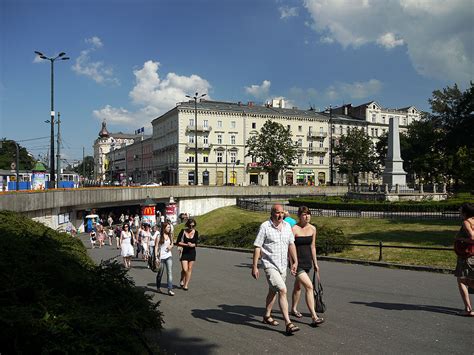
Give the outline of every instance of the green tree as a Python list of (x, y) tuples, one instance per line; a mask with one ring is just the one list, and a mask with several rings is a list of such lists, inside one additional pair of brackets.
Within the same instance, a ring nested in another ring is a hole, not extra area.
[[(15, 141), (11, 140), (6, 140), (4, 137), (1, 142), (0, 153), (0, 169), (11, 170), (11, 163), (16, 162), (16, 146)], [(31, 170), (34, 165), (35, 161), (25, 148), (19, 144), (19, 170)]]
[(90, 179), (92, 179), (94, 174), (94, 158), (91, 156), (86, 156), (83, 161), (77, 166), (72, 170), (82, 176), (85, 169), (85, 178)]
[(269, 173), (269, 184), (272, 185), (278, 180), (278, 173), (291, 167), (297, 156), (297, 145), (292, 140), (292, 135), (290, 129), (285, 127), (280, 123), (269, 120), (267, 120), (259, 133), (249, 138), (246, 143), (248, 151), (246, 156), (250, 156), (258, 162)]
[(432, 98), (428, 100), (432, 109), (432, 113), (429, 118), (442, 137), (438, 149), (443, 153), (442, 168), (443, 172), (448, 180), (454, 180), (456, 186), (474, 186), (474, 181), (472, 175), (472, 167), (469, 167), (469, 160), (466, 163), (465, 159), (472, 159), (474, 155), (474, 85), (471, 81), (469, 88), (463, 93), (456, 84), (452, 87), (447, 87), (441, 90), (434, 91)]
[(333, 150), (334, 157), (336, 157), (335, 165), (339, 173), (346, 174), (348, 175), (350, 183), (358, 182), (358, 177), (359, 173), (367, 173), (371, 172), (376, 173), (380, 173), (377, 161), (377, 157), (373, 143), (369, 136), (362, 129), (352, 128), (346, 135), (342, 135)]

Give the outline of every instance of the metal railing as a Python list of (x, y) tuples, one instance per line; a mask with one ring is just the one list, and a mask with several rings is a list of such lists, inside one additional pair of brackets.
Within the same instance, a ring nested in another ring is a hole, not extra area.
[[(326, 240), (324, 244), (324, 252), (322, 253), (326, 256), (329, 255), (330, 249), (331, 251), (331, 246), (345, 246), (368, 247), (373, 247), (379, 249), (379, 254), (378, 261), (383, 261), (383, 248), (401, 249), (422, 250), (428, 250), (445, 251), (454, 252), (454, 248), (442, 247), (434, 247), (412, 246), (406, 246), (388, 245), (384, 245), (382, 241), (377, 244), (369, 244), (347, 243), (330, 243)], [(319, 249), (323, 248), (320, 245)]]
[[(310, 208), (312, 216), (323, 217), (371, 218), (382, 219), (399, 219), (422, 220), (459, 220), (459, 211), (427, 212), (411, 212), (377, 211), (338, 210)], [(237, 198), (237, 206), (244, 209), (254, 211), (270, 212), (271, 208), (275, 202), (274, 200), (266, 199), (253, 199)], [(297, 206), (293, 206), (285, 205), (285, 209), (287, 210), (292, 214), (297, 214), (298, 208)]]

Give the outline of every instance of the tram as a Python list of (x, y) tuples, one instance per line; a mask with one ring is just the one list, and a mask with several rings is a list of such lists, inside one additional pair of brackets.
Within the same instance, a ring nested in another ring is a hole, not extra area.
[[(17, 185), (16, 176), (16, 172), (9, 170), (0, 170), (0, 191), (15, 191)], [(57, 183), (59, 188), (79, 188), (80, 178), (79, 174), (72, 172), (65, 171), (60, 174), (60, 179)], [(33, 173), (30, 171), (19, 171), (19, 175), (18, 190), (32, 190), (32, 179)], [(50, 174), (45, 172), (45, 184), (44, 189), (48, 189), (50, 178)]]

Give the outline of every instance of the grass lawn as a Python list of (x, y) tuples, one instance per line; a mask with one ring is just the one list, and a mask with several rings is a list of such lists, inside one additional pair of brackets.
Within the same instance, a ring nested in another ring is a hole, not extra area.
[[(460, 227), (460, 221), (446, 221), (428, 220), (420, 221), (355, 218), (313, 217), (311, 222), (318, 226), (322, 225), (333, 228), (341, 228), (345, 234), (351, 238), (352, 243), (369, 244), (377, 244), (380, 240), (386, 245), (426, 246), (435, 247), (451, 247), (455, 236)], [(236, 230), (250, 222), (263, 222), (269, 217), (268, 213), (248, 211), (233, 206), (218, 209), (197, 218), (197, 229), (201, 235), (225, 235), (227, 231)], [(456, 261), (455, 252), (447, 251), (439, 251), (400, 249), (384, 248), (383, 253), (384, 261), (404, 264), (432, 266), (450, 268), (454, 268)], [(365, 260), (378, 261), (379, 249), (370, 247), (354, 247), (350, 250), (330, 255)], [(177, 235), (182, 226), (177, 226), (175, 234)]]

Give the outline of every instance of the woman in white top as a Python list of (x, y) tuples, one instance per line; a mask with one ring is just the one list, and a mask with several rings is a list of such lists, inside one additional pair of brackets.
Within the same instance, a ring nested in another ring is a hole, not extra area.
[(151, 235), (150, 228), (150, 224), (146, 223), (143, 223), (143, 228), (141, 231), (141, 242), (143, 258), (146, 262), (148, 260), (149, 254), (149, 247), (148, 249), (149, 242)]
[(130, 225), (127, 223), (125, 223), (122, 230), (120, 240), (121, 250), (121, 254), (123, 258), (124, 262), (125, 268), (129, 269), (131, 266), (131, 258), (134, 254), (133, 242), (134, 240), (133, 232), (130, 229)]
[(159, 259), (161, 267), (159, 269), (156, 278), (156, 282), (158, 291), (161, 292), (161, 281), (165, 266), (167, 270), (167, 281), (168, 293), (170, 296), (174, 296), (172, 280), (172, 255), (171, 251), (173, 247), (173, 235), (171, 232), (171, 225), (166, 222), (162, 224), (160, 237), (158, 242), (155, 242), (155, 253), (156, 259)]

